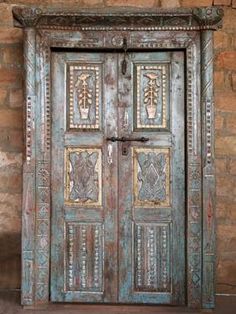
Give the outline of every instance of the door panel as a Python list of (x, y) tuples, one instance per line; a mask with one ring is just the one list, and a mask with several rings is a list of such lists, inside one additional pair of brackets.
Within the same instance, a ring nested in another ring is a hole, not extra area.
[[(117, 86), (117, 80), (113, 79), (117, 76), (117, 57), (111, 54), (95, 53), (54, 53), (52, 60), (53, 95), (52, 148), (52, 209), (52, 253), (51, 282), (51, 301), (117, 302), (117, 296), (117, 194), (112, 192), (117, 190), (117, 160), (115, 157), (111, 165), (107, 163), (107, 145), (103, 138), (111, 134), (117, 134), (116, 110)], [(114, 146), (112, 154), (117, 155), (117, 150)]]
[[(159, 303), (184, 304), (185, 268), (184, 228), (185, 206), (185, 199), (184, 122), (184, 57), (182, 52), (151, 52), (147, 53), (129, 53), (128, 68), (124, 77), (119, 71), (119, 80), (120, 84), (126, 92), (119, 94), (119, 122), (118, 130), (119, 136), (142, 137), (150, 138), (146, 143), (130, 142), (127, 155), (122, 154), (122, 143), (119, 144), (119, 265), (119, 301), (124, 302)], [(121, 54), (119, 62), (124, 58)], [(124, 123), (125, 119), (129, 122)]]
[[(124, 58), (123, 54), (113, 53), (53, 53), (52, 62), (53, 109), (52, 128), (52, 212), (51, 301), (86, 302), (161, 303), (184, 304), (185, 252), (185, 237), (184, 222), (185, 218), (184, 147), (184, 58), (182, 52), (163, 52), (131, 53), (127, 55), (127, 69), (124, 75), (121, 71), (121, 64)], [(150, 139), (146, 142), (113, 142), (106, 139), (113, 136), (136, 138), (144, 137)]]

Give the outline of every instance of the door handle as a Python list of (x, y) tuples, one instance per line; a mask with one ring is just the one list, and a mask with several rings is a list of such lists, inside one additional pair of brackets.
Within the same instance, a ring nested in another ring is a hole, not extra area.
[(112, 153), (113, 149), (112, 144), (109, 144), (108, 147), (108, 153), (107, 160), (109, 165), (112, 164)]
[(141, 142), (145, 142), (149, 141), (149, 138), (143, 137), (130, 138), (124, 137), (107, 137), (107, 141), (111, 141), (114, 142), (118, 141), (123, 142), (128, 142), (126, 141), (130, 142), (132, 141)]

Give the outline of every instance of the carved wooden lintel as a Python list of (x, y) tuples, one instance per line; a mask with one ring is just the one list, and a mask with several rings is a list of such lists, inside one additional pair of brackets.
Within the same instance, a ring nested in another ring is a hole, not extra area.
[(220, 28), (222, 25), (223, 10), (218, 7), (188, 8), (183, 8), (171, 10), (155, 9), (156, 10), (143, 11), (135, 9), (129, 9), (128, 13), (126, 8), (112, 9), (100, 11), (100, 10), (93, 11), (86, 9), (82, 9), (79, 11), (60, 11), (44, 9), (33, 7), (13, 7), (13, 13), (15, 26), (20, 27), (26, 27), (49, 28), (57, 29), (76, 28), (86, 30), (201, 30), (210, 29), (214, 30)]

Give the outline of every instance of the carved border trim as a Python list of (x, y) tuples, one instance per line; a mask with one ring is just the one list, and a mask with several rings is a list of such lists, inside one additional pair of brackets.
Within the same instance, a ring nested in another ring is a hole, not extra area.
[(36, 167), (35, 169), (36, 177), (35, 181), (36, 185), (36, 206), (35, 229), (35, 288), (34, 303), (46, 303), (49, 299), (49, 273), (50, 251), (50, 232), (51, 196), (50, 177), (51, 165), (50, 167), (51, 159), (51, 108), (50, 95), (51, 91), (50, 84), (50, 47), (46, 38), (42, 37), (40, 33), (36, 33), (36, 47), (37, 51), (36, 58), (36, 65), (37, 71), (36, 75), (37, 91), (38, 97), (35, 110), (36, 114), (36, 139), (38, 140), (36, 144)]
[(27, 305), (33, 304), (34, 298), (35, 283), (34, 278), (35, 272), (34, 268), (35, 256), (35, 245), (34, 241), (35, 227), (35, 105), (36, 107), (35, 74), (36, 69), (35, 60), (35, 55), (36, 51), (35, 42), (35, 29), (27, 29), (24, 34), (24, 54), (25, 76), (25, 145), (26, 143), (25, 159), (23, 169), (23, 199), (22, 222), (22, 269), (21, 300), (22, 304)]
[(214, 217), (215, 215), (215, 180), (214, 157), (214, 111), (213, 88), (213, 31), (205, 31), (201, 33), (202, 55), (202, 88), (201, 86), (202, 94), (202, 119), (203, 123), (202, 130), (203, 152), (203, 174), (202, 178), (203, 184), (203, 231), (204, 229), (203, 238), (203, 280), (202, 303), (203, 308), (213, 308), (215, 303), (215, 221)]
[(171, 10), (155, 9), (143, 12), (139, 10), (131, 9), (127, 13), (127, 9), (120, 9), (98, 10), (94, 12), (84, 9), (78, 12), (66, 11), (55, 11), (43, 9), (35, 7), (13, 7), (13, 13), (15, 24), (15, 26), (22, 27), (53, 28), (51, 29), (70, 29), (93, 30), (99, 31), (104, 30), (194, 30), (217, 29), (222, 26), (223, 11), (220, 7), (187, 8), (183, 8)]

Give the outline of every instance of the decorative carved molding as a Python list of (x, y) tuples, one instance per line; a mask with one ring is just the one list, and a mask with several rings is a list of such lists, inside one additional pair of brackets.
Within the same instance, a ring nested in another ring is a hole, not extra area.
[(170, 190), (169, 181), (169, 172), (170, 154), (169, 149), (161, 148), (136, 148), (133, 150), (134, 154), (134, 181), (135, 203), (138, 207), (140, 205), (145, 207), (148, 206), (152, 206), (156, 207), (161, 206), (169, 206), (170, 202), (170, 198), (169, 194)]
[(134, 247), (134, 259), (135, 269), (134, 276), (135, 290), (139, 292), (143, 291), (148, 292), (152, 292), (156, 291), (161, 292), (166, 292), (171, 290), (171, 281), (170, 276), (171, 272), (170, 259), (170, 249), (171, 227), (169, 223), (164, 222), (162, 223), (138, 223), (134, 225), (135, 240)]
[(136, 65), (136, 73), (137, 71), (136, 79), (137, 89), (136, 93), (137, 119), (137, 128), (151, 128), (149, 129), (158, 128), (164, 128), (167, 126), (166, 107), (170, 105), (167, 103), (168, 93), (167, 87), (168, 72), (168, 65), (166, 64), (148, 65), (144, 63), (142, 65), (140, 64)]
[(98, 129), (100, 124), (101, 98), (101, 88), (100, 83), (102, 79), (101, 74), (102, 70), (100, 64), (97, 65), (85, 63), (78, 63), (74, 65), (69, 65), (69, 128), (76, 129)]
[(66, 151), (66, 166), (67, 170), (66, 181), (66, 202), (71, 204), (75, 203), (80, 204), (84, 206), (89, 205), (91, 206), (96, 205), (101, 205), (101, 150), (99, 149), (68, 148)]
[(201, 53), (202, 61), (202, 103), (203, 113), (202, 117), (203, 123), (203, 134), (202, 132), (203, 140), (203, 186), (203, 228), (205, 231), (203, 235), (203, 280), (202, 303), (205, 308), (210, 308), (214, 307), (215, 299), (214, 289), (215, 267), (215, 225), (214, 221), (215, 201), (215, 181), (214, 158), (214, 108), (213, 85), (213, 33), (210, 31), (204, 31), (201, 35), (201, 39), (202, 49)]
[(47, 300), (49, 295), (49, 287), (48, 283), (49, 273), (49, 263), (50, 241), (50, 176), (50, 163), (46, 161), (42, 160), (37, 162), (36, 169), (37, 194), (37, 198), (36, 225), (36, 259), (35, 263), (36, 271), (36, 281), (35, 300), (42, 302)]
[[(87, 223), (69, 222), (67, 225), (67, 263), (65, 272), (67, 285), (66, 290), (69, 291), (88, 291), (92, 293), (95, 291), (103, 292), (103, 272), (104, 262), (103, 258), (104, 254), (104, 226), (100, 223), (93, 223), (89, 222)], [(90, 242), (90, 241), (92, 241), (92, 246)]]
[(36, 8), (22, 7), (13, 7), (13, 13), (15, 21), (15, 26), (21, 27), (54, 28), (60, 29), (64, 28), (78, 28), (86, 30), (171, 30), (190, 30), (213, 29), (217, 29), (222, 26), (223, 9), (215, 7), (192, 9), (193, 8), (186, 9), (184, 8), (172, 10), (151, 10), (143, 12), (139, 10), (129, 9), (128, 13), (126, 8), (125, 10), (120, 9), (98, 10), (92, 12), (82, 8), (79, 12), (65, 11), (56, 11)]

